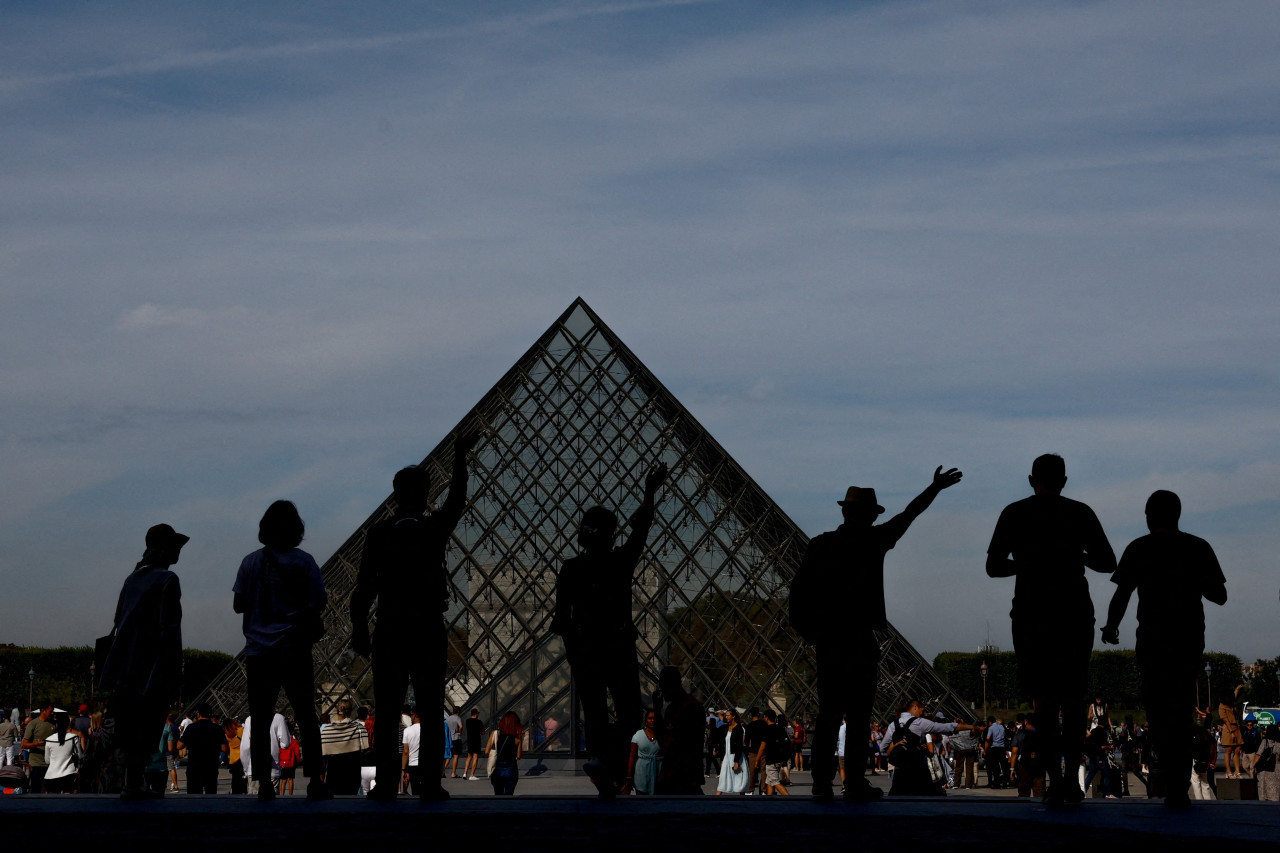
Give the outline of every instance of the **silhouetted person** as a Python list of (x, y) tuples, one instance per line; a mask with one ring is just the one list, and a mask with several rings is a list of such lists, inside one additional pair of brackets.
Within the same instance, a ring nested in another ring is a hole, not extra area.
[(671, 795), (701, 795), (704, 778), (702, 771), (705, 709), (697, 697), (685, 690), (679, 670), (672, 666), (666, 666), (659, 673), (659, 696), (655, 698), (655, 707), (660, 707), (658, 726), (663, 753), (655, 793)]
[[(329, 799), (332, 795), (324, 782), (319, 725), (315, 710), (315, 690), (312, 645), (324, 635), (322, 615), (328, 600), (319, 568), (312, 556), (298, 547), (306, 531), (295, 505), (280, 499), (269, 506), (260, 521), (258, 539), (264, 547), (247, 555), (241, 562), (233, 590), (235, 612), (243, 614), (242, 627), (246, 642), (244, 656), (250, 719), (258, 722), (273, 720), (282, 687), (294, 712), (302, 742), (304, 775), (308, 777), (307, 799)], [(259, 736), (250, 738), (251, 766), (259, 783), (257, 796), (260, 801), (274, 800), (275, 792), (270, 780), (272, 761), (271, 739), (263, 727)]]
[[(1020, 682), (1033, 699), (1040, 726), (1050, 784), (1046, 802), (1080, 802), (1083, 798), (1076, 771), (1084, 746), (1087, 700), (1087, 671), (1092, 650), (1095, 616), (1084, 568), (1108, 574), (1115, 570), (1115, 556), (1100, 524), (1088, 505), (1060, 496), (1067, 480), (1063, 458), (1049, 453), (1035, 459), (1029, 481), (1035, 494), (1005, 507), (1000, 516), (987, 553), (986, 572), (991, 578), (1016, 577), (1011, 617), (1013, 638)], [(1062, 731), (1054, 724), (1062, 712)], [(1067, 764), (1065, 777), (1061, 765), (1065, 755)]]
[(187, 794), (216, 794), (219, 767), (222, 754), (229, 753), (229, 745), (222, 727), (210, 720), (211, 710), (207, 703), (201, 703), (196, 709), (196, 719), (181, 732), (177, 748), (186, 754)]
[[(555, 613), (550, 629), (561, 636), (582, 707), (587, 751), (590, 759), (584, 768), (604, 799), (611, 799), (624, 780), (631, 728), (643, 713), (636, 648), (637, 633), (632, 616), (632, 587), (635, 574), (655, 512), (655, 496), (667, 474), (667, 466), (662, 462), (645, 476), (643, 501), (630, 519), (631, 533), (622, 547), (612, 548), (618, 518), (609, 510), (598, 505), (584, 512), (577, 536), (582, 553), (563, 562), (557, 580)], [(612, 695), (619, 730), (626, 729), (625, 737), (610, 733), (608, 695)]]
[[(372, 658), (374, 677), (374, 706), (383, 711), (375, 716), (374, 733), (376, 784), (369, 798), (394, 802), (401, 777), (397, 715), (385, 711), (403, 705), (411, 677), (419, 707), (436, 708), (442, 704), (446, 668), (447, 636), (440, 615), (447, 607), (450, 590), (444, 551), (465, 507), (468, 475), (465, 456), (479, 438), (474, 431), (455, 436), (452, 475), (448, 497), (439, 511), (425, 516), (431, 483), (428, 471), (418, 467), (403, 468), (392, 480), (396, 514), (369, 529), (357, 583), (350, 598), (353, 651)], [(420, 760), (422, 769), (442, 766), (444, 749), (442, 736), (423, 736)], [(432, 774), (419, 795), (423, 800), (448, 798), (447, 792)], [(370, 606), (377, 598), (377, 628), (371, 642), (368, 629)], [(427, 722), (438, 726), (439, 718), (432, 716)]]
[(1194, 725), (1188, 709), (1194, 706), (1196, 677), (1203, 660), (1205, 621), (1202, 597), (1222, 606), (1227, 600), (1225, 578), (1213, 550), (1206, 541), (1178, 530), (1181, 502), (1175, 493), (1163, 490), (1152, 493), (1145, 506), (1149, 534), (1133, 541), (1125, 550), (1112, 580), (1117, 585), (1101, 635), (1104, 643), (1119, 644), (1118, 630), (1133, 592), (1138, 591), (1136, 654), (1149, 723), (1147, 736), (1153, 747), (1168, 806), (1182, 806), (1188, 804), (1189, 771), (1192, 760)]
[(115, 735), (125, 754), (125, 781), (121, 796), (125, 799), (139, 799), (164, 794), (148, 790), (143, 773), (156, 747), (157, 734), (162, 730), (170, 705), (179, 695), (182, 668), (181, 593), (178, 576), (168, 568), (179, 560), (180, 550), (190, 539), (164, 523), (147, 530), (145, 553), (124, 583), (118, 599), (113, 630), (114, 640), (100, 672), (100, 687), (112, 691), (111, 709), (115, 722)]
[[(791, 621), (804, 639), (816, 646), (818, 709), (811, 760), (814, 799), (825, 801), (833, 798), (832, 780), (836, 770), (836, 743), (842, 717), (848, 715), (844, 754), (851, 762), (865, 753), (881, 653), (873, 631), (887, 626), (884, 593), (884, 558), (916, 518), (929, 507), (939, 492), (959, 482), (963, 474), (955, 468), (944, 471), (939, 465), (929, 486), (888, 522), (874, 526), (875, 519), (885, 511), (872, 488), (849, 487), (844, 501), (838, 501), (845, 522), (837, 530), (821, 534), (810, 542), (791, 588)], [(883, 793), (861, 776), (846, 779), (844, 799), (855, 802), (879, 799)]]

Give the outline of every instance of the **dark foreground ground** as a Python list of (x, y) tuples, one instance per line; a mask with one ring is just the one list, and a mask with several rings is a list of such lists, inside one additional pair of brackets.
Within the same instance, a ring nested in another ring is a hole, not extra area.
[(1245, 842), (1250, 850), (1280, 847), (1280, 804), (1251, 801), (1221, 801), (1195, 804), (1188, 812), (1169, 812), (1157, 800), (1091, 800), (1079, 806), (1054, 809), (1004, 796), (884, 801), (871, 805), (817, 804), (807, 797), (626, 798), (604, 805), (585, 795), (533, 795), (501, 799), (476, 793), (429, 805), (406, 798), (391, 806), (349, 797), (315, 805), (297, 797), (260, 805), (253, 797), (177, 796), (142, 804), (124, 804), (114, 797), (31, 795), (5, 798), (0, 804), (5, 841), (15, 849), (287, 851), (403, 849), (504, 850), (697, 851), (774, 850), (927, 850), (977, 848), (1013, 850), (1122, 848), (1159, 853), (1173, 849), (1213, 850), (1217, 841)]

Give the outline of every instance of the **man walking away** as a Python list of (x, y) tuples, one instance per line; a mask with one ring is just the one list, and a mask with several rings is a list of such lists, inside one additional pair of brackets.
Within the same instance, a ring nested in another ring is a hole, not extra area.
[(1160, 490), (1153, 493), (1146, 503), (1146, 519), (1150, 533), (1135, 540), (1126, 548), (1112, 580), (1116, 586), (1102, 633), (1103, 643), (1119, 644), (1119, 627), (1135, 589), (1138, 594), (1136, 654), (1149, 723), (1148, 738), (1152, 740), (1160, 779), (1164, 783), (1165, 805), (1176, 808), (1188, 806), (1194, 727), (1187, 709), (1194, 706), (1196, 677), (1203, 655), (1205, 620), (1202, 598), (1222, 606), (1228, 600), (1223, 572), (1209, 542), (1178, 530), (1182, 504), (1174, 492)]

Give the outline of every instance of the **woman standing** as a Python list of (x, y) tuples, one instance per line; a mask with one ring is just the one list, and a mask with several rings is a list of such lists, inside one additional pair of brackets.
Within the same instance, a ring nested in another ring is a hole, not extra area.
[(512, 795), (519, 777), (518, 762), (522, 754), (523, 729), (518, 716), (513, 711), (507, 711), (501, 718), (496, 728), (494, 748), (497, 758), (491, 781), (496, 795)]
[(75, 793), (78, 768), (83, 753), (79, 734), (69, 730), (70, 722), (67, 712), (55, 709), (54, 723), (56, 732), (44, 741), (45, 756), (48, 766), (44, 779), (44, 789), (46, 793)]
[(656, 729), (656, 713), (651, 709), (645, 709), (643, 728), (635, 733), (631, 741), (628, 767), (627, 780), (622, 790), (624, 794), (633, 789), (637, 794), (650, 795), (654, 793), (660, 766), (660, 749)]
[(727, 712), (728, 722), (723, 728), (722, 735), (724, 739), (723, 758), (717, 789), (717, 796), (726, 793), (745, 795), (749, 787), (751, 772), (743, 741), (744, 730), (736, 710), (731, 709)]
[[(334, 720), (329, 723), (321, 734), (326, 776), (329, 788), (333, 794), (357, 795), (361, 784), (362, 753), (368, 749), (368, 733), (363, 723), (353, 716), (353, 700), (345, 698), (338, 702)], [(307, 749), (303, 746), (303, 762), (307, 761)]]
[[(258, 738), (250, 737), (251, 766), (271, 767), (271, 744), (264, 723), (272, 720), (281, 688), (294, 711), (303, 744), (304, 773), (309, 779), (306, 798), (316, 800), (333, 797), (322, 778), (320, 735), (314, 705), (312, 646), (324, 633), (322, 615), (328, 600), (318, 566), (310, 554), (298, 548), (306, 530), (294, 504), (281, 500), (270, 505), (260, 521), (258, 539), (264, 547), (243, 558), (233, 590), (235, 612), (243, 614), (244, 651), (250, 718), (260, 722), (262, 732)], [(264, 802), (275, 798), (275, 790), (268, 784), (259, 784), (258, 798)]]

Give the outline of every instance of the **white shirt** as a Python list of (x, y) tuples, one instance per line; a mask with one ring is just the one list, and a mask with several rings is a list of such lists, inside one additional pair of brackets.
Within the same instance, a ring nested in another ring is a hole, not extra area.
[[(282, 714), (276, 713), (273, 718), (268, 733), (272, 762), (271, 776), (277, 779), (280, 775), (279, 762), (281, 747), (287, 747), (291, 742), (291, 736), (286, 722)], [(246, 776), (253, 776), (251, 744), (251, 726), (252, 716), (248, 716), (244, 719), (241, 746), (241, 760)]]
[(419, 761), (421, 737), (421, 724), (415, 723), (405, 729), (403, 735), (403, 747), (408, 753), (408, 767), (415, 767), (419, 765)]
[(840, 757), (844, 757), (845, 753), (846, 724), (842, 722), (838, 733), (836, 755)]
[(898, 720), (888, 726), (881, 741), (881, 747), (887, 753), (897, 727), (905, 724), (910, 720), (916, 720), (910, 727), (910, 731), (918, 736), (933, 734), (949, 734), (957, 731), (957, 724), (953, 722), (949, 723), (939, 723), (922, 716), (917, 718), (909, 712), (903, 712)]
[(75, 774), (78, 768), (73, 758), (82, 755), (81, 745), (79, 736), (74, 730), (68, 730), (64, 735), (64, 740), (59, 744), (56, 733), (49, 736), (44, 742), (45, 756), (48, 766), (45, 779), (56, 779)]

